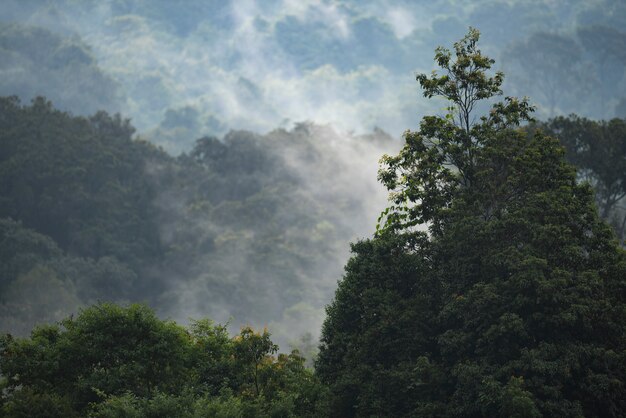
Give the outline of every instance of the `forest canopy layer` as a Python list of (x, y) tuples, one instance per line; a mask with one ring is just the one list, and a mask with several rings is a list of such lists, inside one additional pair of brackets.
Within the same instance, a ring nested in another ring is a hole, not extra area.
[[(273, 0), (261, 9), (250, 2), (91, 1), (23, 2), (7, 0), (0, 19), (0, 105), (0, 416), (225, 416), (229, 417), (356, 416), (490, 417), (495, 416), (625, 416), (626, 407), (626, 78), (626, 5), (616, 0), (530, 2), (490, 0), (469, 3), (436, 0), (427, 5), (321, 0)], [(434, 45), (460, 38), (470, 22), (477, 22), (485, 36), (473, 28), (450, 48), (436, 47), (434, 72), (428, 64)], [(415, 70), (424, 99), (417, 100), (410, 74)], [(505, 91), (525, 96), (499, 98)]]
[[(35, 323), (55, 321), (94, 301), (144, 301), (157, 308), (160, 315), (186, 321), (188, 317), (211, 317), (224, 323), (230, 321), (235, 328), (242, 324), (269, 325), (283, 347), (305, 334), (317, 335), (326, 302), (330, 297), (349, 251), (344, 243), (356, 238), (373, 223), (384, 204), (384, 195), (375, 183), (376, 156), (395, 147), (390, 137), (380, 130), (364, 136), (339, 135), (333, 128), (304, 123), (290, 131), (280, 129), (265, 135), (236, 130), (221, 138), (203, 137), (189, 153), (174, 157), (140, 139), (133, 139), (134, 129), (126, 119), (101, 112), (89, 117), (77, 117), (58, 110), (41, 97), (26, 106), (13, 97), (0, 99), (0, 255), (0, 329), (26, 335)], [(361, 181), (368, 172), (370, 179)]]

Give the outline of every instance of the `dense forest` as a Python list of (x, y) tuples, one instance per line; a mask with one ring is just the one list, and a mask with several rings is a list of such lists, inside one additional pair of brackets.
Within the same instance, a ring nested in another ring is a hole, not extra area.
[[(320, 127), (302, 125), (290, 132), (282, 130), (263, 136), (235, 131), (220, 140), (208, 137), (198, 140), (193, 150), (176, 158), (133, 136), (129, 121), (100, 111), (88, 119), (57, 111), (43, 97), (23, 106), (15, 96), (2, 99), (1, 117), (2, 229), (2, 320), (17, 333), (25, 333), (34, 322), (59, 319), (58, 324), (37, 326), (26, 339), (7, 334), (0, 341), (0, 367), (3, 377), (2, 411), (9, 416), (405, 416), (623, 416), (626, 361), (626, 254), (622, 248), (624, 228), (622, 167), (625, 151), (624, 121), (596, 122), (575, 116), (534, 123), (532, 104), (509, 96), (476, 122), (472, 111), (479, 101), (501, 94), (502, 73), (488, 74), (493, 62), (477, 49), (478, 31), (472, 30), (453, 49), (438, 48), (435, 57), (445, 75), (417, 76), (426, 97), (441, 95), (451, 101), (448, 115), (424, 117), (419, 130), (405, 133), (405, 144), (397, 156), (384, 155), (378, 178), (389, 189), (391, 204), (382, 214), (374, 238), (357, 242), (333, 302), (328, 306), (314, 375), (298, 350), (274, 356), (278, 349), (268, 333), (247, 326), (231, 338), (227, 328), (204, 318), (185, 327), (158, 319), (146, 305), (122, 307), (99, 300), (128, 301), (141, 296), (158, 303), (175, 291), (165, 278), (202, 275), (216, 303), (234, 293), (247, 314), (254, 316), (277, 306), (257, 274), (274, 274), (282, 296), (296, 302), (311, 279), (290, 273), (319, 269), (333, 248), (314, 245), (342, 226), (339, 218), (322, 225), (324, 202), (314, 202), (298, 192), (303, 182), (288, 165), (289, 157), (316, 159), (309, 132)], [(250, 235), (248, 245), (261, 245), (268, 250), (255, 249), (233, 276), (238, 233)], [(354, 147), (389, 142), (389, 137), (381, 133), (355, 138)], [(66, 309), (91, 302), (96, 304), (61, 320)], [(194, 212), (222, 227), (198, 227)], [(189, 215), (176, 218), (167, 211), (185, 210)], [(208, 264), (194, 261), (200, 248)], [(607, 158), (616, 164), (606, 169)], [(193, 271), (200, 264), (207, 272)]]
[[(174, 157), (140, 139), (133, 139), (134, 129), (127, 120), (101, 112), (89, 117), (76, 117), (57, 110), (42, 97), (22, 106), (15, 97), (0, 98), (1, 260), (0, 327), (15, 334), (27, 334), (35, 323), (59, 320), (82, 306), (98, 301), (143, 301), (158, 308), (160, 314), (185, 321), (190, 316), (209, 316), (224, 323), (269, 325), (284, 347), (321, 325), (322, 307), (331, 295), (348, 251), (339, 245), (373, 222), (382, 206), (365, 207), (357, 195), (382, 193), (372, 190), (372, 180), (357, 185), (358, 171), (375, 176), (375, 160), (367, 163), (363, 159), (392, 148), (391, 138), (381, 131), (359, 137), (339, 137), (330, 127), (302, 124), (290, 131), (276, 130), (264, 136), (237, 130), (220, 139), (203, 137), (189, 153)], [(348, 164), (340, 159), (344, 152), (361, 153)], [(336, 173), (332, 181), (320, 173), (332, 170)], [(289, 335), (298, 327), (303, 335)]]
[(0, 416), (17, 417), (406, 417), (626, 417), (626, 98), (626, 6), (618, 1), (436, 1), (420, 6), (407, 1), (385, 8), (378, 2), (273, 0), (261, 9), (247, 2), (39, 1), (24, 3), (8, 0), (0, 26)]

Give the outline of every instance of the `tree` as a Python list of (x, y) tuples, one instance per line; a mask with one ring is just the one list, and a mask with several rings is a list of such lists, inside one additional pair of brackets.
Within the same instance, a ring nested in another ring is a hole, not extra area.
[(103, 298), (123, 299), (128, 296), (128, 291), (136, 280), (135, 273), (113, 257), (103, 257), (98, 260), (79, 258), (66, 255), (51, 238), (25, 227), (19, 222), (0, 218), (0, 330), (19, 335), (27, 335), (35, 324), (60, 320), (79, 306)]
[(534, 129), (539, 128), (543, 129), (551, 135), (559, 139), (565, 148), (568, 161), (577, 166), (579, 179), (588, 182), (594, 189), (600, 216), (612, 225), (623, 246), (626, 232), (626, 208), (620, 205), (626, 196), (626, 121), (619, 119), (598, 122), (572, 115), (568, 117), (558, 117), (538, 125)]
[[(324, 324), (317, 368), (320, 378), (330, 386), (333, 416), (436, 416), (465, 417), (510, 416), (622, 416), (626, 410), (626, 308), (626, 260), (607, 225), (598, 218), (590, 185), (576, 183), (575, 169), (564, 160), (564, 152), (558, 142), (539, 131), (529, 137), (519, 126), (530, 118), (532, 107), (527, 101), (508, 97), (479, 118), (473, 115), (478, 103), (500, 93), (503, 74), (488, 74), (493, 62), (477, 48), (479, 33), (471, 28), (467, 36), (454, 45), (454, 53), (439, 47), (434, 58), (445, 73), (417, 76), (426, 97), (442, 96), (451, 102), (445, 117), (425, 116), (418, 131), (405, 133), (405, 145), (397, 156), (384, 156), (379, 178), (390, 191), (391, 205), (382, 215), (376, 237), (354, 247), (355, 253), (346, 270)], [(386, 388), (400, 388), (393, 399)], [(383, 353), (375, 353), (374, 340)]]
[(385, 234), (376, 239), (359, 242), (352, 246), (354, 256), (347, 264), (345, 277), (340, 283), (334, 300), (327, 308), (327, 316), (322, 329), (322, 342), (315, 369), (322, 381), (329, 386), (331, 394), (330, 401), (331, 417), (368, 416), (405, 416), (411, 409), (416, 393), (413, 377), (414, 360), (422, 353), (430, 351), (434, 342), (427, 336), (431, 334), (429, 314), (436, 312), (438, 284), (429, 280), (426, 265), (421, 258), (405, 250), (406, 240), (392, 234)]
[(140, 396), (148, 396), (160, 390), (178, 393), (187, 378), (189, 350), (188, 337), (183, 328), (171, 322), (160, 321), (150, 309), (141, 305), (134, 305), (124, 308), (111, 304), (99, 304), (83, 310), (77, 318), (69, 317), (61, 322), (62, 329), (59, 325), (36, 327), (28, 340), (4, 336), (0, 341), (0, 370), (10, 383), (6, 394), (19, 393), (24, 387), (36, 393), (70, 399), (77, 410), (81, 410), (92, 402), (98, 402), (104, 397), (128, 392)]
[(235, 357), (244, 369), (244, 374), (251, 376), (254, 386), (254, 395), (258, 397), (261, 393), (261, 388), (259, 380), (260, 369), (266, 359), (278, 350), (278, 346), (273, 343), (270, 338), (270, 334), (265, 330), (261, 333), (256, 331), (249, 326), (242, 329), (239, 336), (235, 338), (235, 342), (234, 347)]
[(614, 96), (624, 76), (624, 66), (626, 62), (626, 34), (610, 27), (595, 25), (590, 27), (582, 27), (577, 30), (577, 35), (586, 52), (591, 58), (596, 74), (596, 90), (599, 91), (599, 111), (600, 117), (604, 118), (608, 117), (607, 112), (607, 104), (610, 99), (619, 98)]
[(442, 96), (450, 101), (446, 117), (427, 116), (423, 120), (419, 132), (407, 132), (405, 136), (406, 144), (397, 157), (384, 156), (381, 161), (386, 167), (379, 172), (379, 179), (391, 191), (390, 200), (395, 204), (387, 210), (387, 229), (394, 230), (406, 229), (421, 224), (429, 224), (431, 233), (440, 234), (445, 212), (450, 209), (455, 191), (468, 189), (475, 183), (481, 150), (501, 132), (507, 132), (511, 128), (530, 118), (533, 107), (525, 100), (507, 97), (504, 103), (496, 103), (489, 114), (480, 118), (480, 123), (475, 123), (474, 109), (480, 101), (501, 93), (503, 74), (498, 72), (491, 78), (487, 73), (495, 61), (483, 55), (477, 48), (479, 32), (472, 28), (468, 35), (455, 45), (456, 60), (452, 61), (451, 51), (441, 47), (436, 50), (435, 60), (445, 72), (441, 77), (434, 72), (431, 77), (421, 73), (417, 77), (426, 97)]
[(583, 66), (581, 49), (574, 38), (557, 34), (538, 32), (530, 36), (527, 40), (514, 43), (504, 55), (504, 59), (512, 63), (511, 74), (517, 88), (531, 89), (527, 92), (538, 97), (545, 106), (546, 112), (550, 117), (554, 116), (557, 110), (561, 110), (568, 105), (568, 101), (576, 101), (581, 97), (581, 93), (590, 86), (588, 72)]

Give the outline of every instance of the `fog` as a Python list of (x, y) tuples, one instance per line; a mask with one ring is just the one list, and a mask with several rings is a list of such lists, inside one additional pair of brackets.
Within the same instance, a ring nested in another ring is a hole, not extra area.
[[(573, 113), (594, 118), (626, 117), (626, 5), (621, 0), (486, 0), (482, 1), (438, 0), (427, 2), (276, 0), (260, 2), (188, 0), (30, 1), (4, 0), (0, 17), (0, 96), (17, 95), (27, 104), (36, 95), (46, 96), (56, 107), (81, 116), (103, 110), (130, 118), (139, 138), (155, 143), (172, 156), (189, 155), (199, 137), (215, 136), (228, 145), (229, 138), (250, 135), (280, 172), (267, 178), (286, 178), (286, 184), (262, 184), (263, 196), (280, 196), (282, 205), (272, 206), (266, 216), (228, 208), (225, 198), (205, 209), (198, 186), (165, 185), (153, 201), (159, 214), (159, 234), (164, 246), (187, 241), (190, 246), (209, 236), (213, 248), (196, 247), (184, 268), (176, 266), (178, 249), (170, 251), (171, 268), (151, 273), (153, 279), (163, 283), (163, 292), (146, 298), (137, 293), (131, 300), (148, 300), (162, 316), (180, 320), (208, 316), (236, 327), (246, 323), (269, 327), (283, 347), (307, 332), (317, 337), (324, 314), (349, 255), (349, 243), (373, 235), (378, 214), (384, 208), (386, 192), (376, 181), (377, 162), (383, 153), (398, 150), (404, 130), (416, 129), (423, 114), (442, 113), (443, 103), (422, 98), (414, 74), (432, 71), (435, 46), (450, 46), (473, 26), (481, 31), (482, 50), (496, 60), (496, 68), (505, 71), (505, 94), (530, 96), (540, 119)], [(280, 254), (308, 258), (299, 252), (310, 247), (323, 257), (303, 263), (266, 258), (260, 239), (277, 240), (269, 244), (287, 248)], [(146, 175), (161, 179), (174, 168), (156, 161), (146, 167)], [(223, 221), (219, 209), (246, 217)], [(229, 187), (236, 191), (252, 180), (253, 176)], [(254, 222), (274, 222), (270, 231)], [(79, 305), (68, 295), (66, 305)], [(320, 233), (318, 239), (303, 234)]]
[[(160, 210), (162, 239), (165, 244), (192, 242), (205, 249), (188, 258), (193, 249), (185, 248), (180, 251), (189, 260), (185, 266), (176, 267), (180, 254), (171, 254), (173, 268), (167, 272), (167, 290), (160, 296), (157, 308), (161, 314), (183, 322), (188, 318), (208, 316), (222, 323), (229, 322), (235, 330), (244, 324), (269, 328), (283, 348), (306, 332), (317, 337), (324, 314), (324, 307), (330, 300), (349, 254), (348, 243), (371, 236), (380, 213), (386, 205), (386, 192), (376, 181), (378, 157), (384, 153), (396, 152), (399, 144), (381, 130), (361, 137), (332, 128), (332, 125), (297, 124), (291, 131), (279, 129), (262, 136), (240, 131), (230, 133), (223, 140), (232, 153), (241, 148), (242, 141), (257, 144), (261, 160), (249, 163), (261, 166), (270, 165), (271, 176), (265, 180), (266, 168), (239, 175), (226, 191), (214, 190), (215, 197), (202, 197), (202, 188), (164, 188), (156, 202)], [(153, 176), (166, 176), (167, 167), (152, 167)], [(250, 195), (246, 190), (258, 181), (259, 192)]]
[[(559, 54), (568, 54), (547, 42), (537, 43), (537, 34), (548, 33), (569, 39), (574, 44), (586, 45), (580, 29), (601, 26), (614, 29), (619, 38), (622, 29), (623, 7), (619, 1), (497, 1), (470, 2), (450, 1), (410, 2), (288, 1), (264, 2), (262, 7), (254, 1), (220, 2), (158, 2), (136, 1), (83, 2), (5, 1), (2, 21), (24, 25), (3, 30), (4, 61), (0, 90), (4, 94), (18, 94), (28, 101), (34, 93), (44, 94), (60, 106), (79, 114), (101, 107), (130, 116), (139, 131), (175, 153), (190, 148), (195, 138), (205, 134), (221, 135), (234, 128), (265, 132), (309, 120), (363, 133), (377, 126), (397, 137), (407, 128), (414, 128), (420, 116), (433, 110), (419, 95), (413, 74), (432, 69), (432, 51), (438, 44), (448, 45), (464, 34), (470, 24), (482, 30), (484, 50), (498, 60), (498, 66), (509, 71), (508, 92), (532, 94), (543, 115), (574, 112), (597, 117), (612, 117), (624, 93), (623, 66), (606, 63), (599, 73), (588, 67), (597, 64), (592, 50), (571, 51), (566, 68), (559, 66)], [(524, 43), (558, 65), (543, 77), (562, 78), (574, 69), (582, 74), (577, 85), (586, 98), (602, 91), (602, 85), (609, 72), (612, 86), (602, 110), (572, 95), (549, 100), (538, 89), (525, 89), (531, 76), (523, 65), (533, 53), (519, 48)], [(58, 36), (63, 46), (74, 45), (70, 51), (49, 43)], [(33, 27), (45, 28), (51, 32), (31, 34)], [(45, 54), (32, 54), (35, 49), (45, 49)], [(54, 56), (54, 66), (46, 55)]]

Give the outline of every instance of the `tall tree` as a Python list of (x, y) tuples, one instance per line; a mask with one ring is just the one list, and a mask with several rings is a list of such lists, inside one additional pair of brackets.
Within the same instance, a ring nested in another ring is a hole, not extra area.
[[(418, 131), (405, 133), (405, 145), (397, 156), (385, 156), (379, 177), (391, 193), (391, 205), (383, 215), (376, 238), (359, 244), (328, 310), (317, 364), (319, 376), (329, 385), (334, 416), (441, 416), (468, 417), (507, 416), (622, 416), (626, 410), (626, 304), (626, 258), (597, 214), (590, 185), (576, 183), (575, 169), (564, 160), (564, 152), (558, 141), (539, 132), (530, 137), (519, 129), (520, 123), (530, 119), (532, 108), (526, 101), (508, 97), (481, 117), (473, 116), (477, 103), (500, 93), (503, 74), (489, 72), (493, 62), (477, 48), (479, 33), (473, 29), (450, 50), (438, 48), (435, 58), (444, 73), (417, 76), (426, 97), (442, 96), (450, 101), (449, 113), (445, 117), (425, 116)], [(385, 355), (375, 355), (374, 335)], [(396, 387), (393, 403), (386, 402)]]

